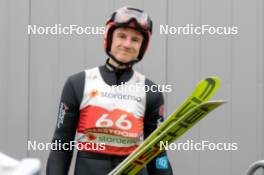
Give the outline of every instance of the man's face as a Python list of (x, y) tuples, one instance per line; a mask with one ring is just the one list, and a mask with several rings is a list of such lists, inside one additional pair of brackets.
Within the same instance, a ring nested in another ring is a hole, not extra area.
[(136, 59), (139, 53), (143, 39), (143, 37), (141, 33), (135, 29), (129, 28), (119, 27), (121, 28), (117, 28), (113, 33), (112, 43), (111, 50), (111, 54), (120, 61), (126, 63)]

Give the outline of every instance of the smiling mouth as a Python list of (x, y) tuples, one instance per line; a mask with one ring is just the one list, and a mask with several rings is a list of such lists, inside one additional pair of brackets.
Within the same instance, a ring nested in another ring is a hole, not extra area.
[(130, 52), (125, 50), (121, 50), (119, 51), (123, 54), (127, 54), (125, 55), (130, 54)]

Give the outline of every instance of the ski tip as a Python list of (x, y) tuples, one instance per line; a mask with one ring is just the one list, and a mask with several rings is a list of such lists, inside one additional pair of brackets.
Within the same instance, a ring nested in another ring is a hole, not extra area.
[(220, 78), (216, 76), (212, 76), (208, 77), (201, 79), (199, 83), (197, 84), (201, 84), (206, 81), (207, 82), (209, 82), (217, 86), (217, 88), (220, 84)]
[(211, 81), (209, 80), (212, 80), (216, 82), (220, 83), (220, 78), (216, 76), (211, 76), (204, 79)]
[(220, 82), (219, 78), (215, 76), (211, 76), (201, 80), (196, 86), (196, 88), (194, 92), (193, 91), (193, 96), (197, 96), (195, 95), (200, 94), (199, 97), (199, 99), (202, 99), (202, 101), (206, 101), (210, 99), (215, 93), (219, 87), (220, 86)]
[(225, 104), (229, 102), (228, 100), (218, 100), (223, 102), (221, 103), (224, 104)]
[(219, 77), (215, 76), (211, 76), (206, 78), (205, 78), (201, 80), (200, 81), (197, 86), (198, 86), (200, 85), (205, 83), (203, 82), (208, 82), (204, 84), (208, 84), (208, 83), (210, 84), (212, 84), (210, 85), (217, 89), (218, 88), (220, 84), (220, 80)]
[(214, 84), (214, 85), (217, 90), (220, 85), (220, 78), (216, 76), (212, 76), (210, 77), (209, 77), (205, 79), (206, 81), (211, 83)]
[(200, 103), (203, 104), (224, 104), (229, 102), (226, 100), (209, 100), (211, 101), (207, 101)]

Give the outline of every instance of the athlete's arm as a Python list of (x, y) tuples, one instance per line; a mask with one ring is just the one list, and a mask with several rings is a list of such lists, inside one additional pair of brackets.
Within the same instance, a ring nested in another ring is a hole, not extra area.
[[(156, 128), (157, 128), (159, 123), (163, 121), (163, 109), (164, 101), (163, 94), (160, 92), (147, 91), (146, 96), (146, 109), (144, 121), (144, 135), (146, 139)], [(171, 166), (167, 156), (166, 152), (163, 152), (154, 159), (147, 165), (148, 173), (152, 175), (171, 175), (173, 174)], [(157, 86), (153, 82), (147, 79), (146, 80), (146, 85), (150, 87), (153, 86)], [(158, 89), (153, 87), (152, 90), (156, 90)]]
[(47, 175), (64, 175), (68, 174), (73, 152), (73, 149), (71, 149), (69, 144), (74, 140), (76, 129), (78, 123), (79, 117), (79, 106), (83, 95), (84, 81), (84, 72), (82, 72), (69, 77), (64, 86), (62, 93), (60, 102), (57, 122), (55, 132), (52, 140), (53, 144), (55, 142), (60, 143), (65, 145), (61, 148), (59, 144), (56, 150), (51, 150), (47, 163), (46, 172)]

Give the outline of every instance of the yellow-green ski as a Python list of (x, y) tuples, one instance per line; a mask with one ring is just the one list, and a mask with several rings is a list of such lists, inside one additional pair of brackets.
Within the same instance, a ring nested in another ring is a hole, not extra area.
[[(199, 82), (192, 94), (181, 106), (162, 123), (160, 127), (155, 130), (133, 153), (132, 154), (136, 154), (138, 150), (139, 150), (144, 147), (158, 136), (166, 129), (172, 124), (176, 122), (179, 118), (195, 107), (204, 102), (208, 101), (215, 93), (218, 88), (220, 83), (218, 78), (216, 77), (212, 77), (201, 80), (200, 82)], [(127, 162), (130, 162), (129, 158), (130, 156), (126, 159), (109, 174), (110, 175), (115, 175), (116, 170), (127, 164)]]
[(205, 116), (212, 111), (224, 103), (224, 101), (207, 101), (196, 106), (180, 117), (177, 121), (170, 125), (154, 139), (152, 140), (143, 147), (142, 147), (128, 157), (127, 156), (127, 161), (120, 166), (113, 170), (109, 175), (134, 175), (138, 173), (142, 168), (154, 158), (162, 152), (164, 148), (159, 146), (161, 141), (171, 143), (175, 141), (188, 130), (198, 122)]

